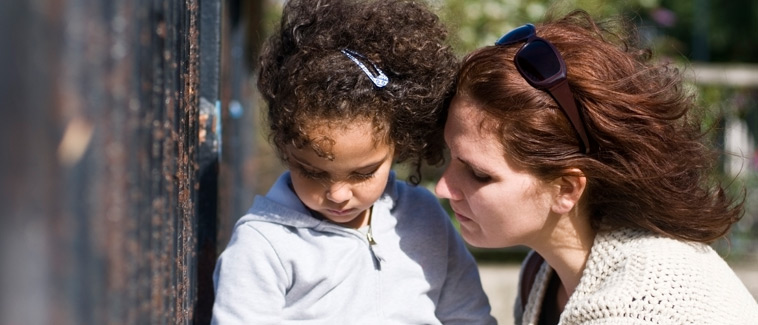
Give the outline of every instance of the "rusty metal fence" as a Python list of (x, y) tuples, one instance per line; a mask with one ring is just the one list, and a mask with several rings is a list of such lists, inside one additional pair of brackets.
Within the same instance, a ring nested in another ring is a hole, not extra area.
[(250, 66), (240, 66), (229, 49), (247, 41), (235, 35), (248, 35), (258, 20), (239, 23), (259, 15), (260, 1), (210, 0), (29, 0), (0, 1), (0, 215), (0, 324), (207, 324), (213, 300), (211, 274), (219, 247), (226, 243), (225, 230), (241, 212), (231, 194), (245, 189), (233, 177), (250, 151), (239, 152), (223, 141), (227, 130), (238, 132), (229, 138), (242, 138), (251, 133), (239, 134), (243, 120), (231, 118), (227, 109), (231, 102), (249, 104), (238, 89), (245, 89)]

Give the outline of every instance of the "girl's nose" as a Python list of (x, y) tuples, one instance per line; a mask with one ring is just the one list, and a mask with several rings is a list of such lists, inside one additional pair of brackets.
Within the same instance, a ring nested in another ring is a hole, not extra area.
[(351, 199), (353, 194), (350, 185), (343, 182), (334, 182), (327, 190), (326, 196), (328, 200), (337, 203), (342, 203), (347, 201)]

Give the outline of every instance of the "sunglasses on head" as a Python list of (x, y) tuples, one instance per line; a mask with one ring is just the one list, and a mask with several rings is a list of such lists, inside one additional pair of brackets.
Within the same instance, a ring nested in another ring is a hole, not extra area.
[(523, 78), (534, 88), (545, 91), (550, 94), (568, 118), (572, 126), (579, 136), (584, 154), (589, 154), (591, 150), (589, 138), (584, 126), (582, 116), (576, 104), (566, 76), (566, 67), (565, 62), (559, 52), (549, 41), (537, 36), (535, 27), (531, 24), (526, 24), (511, 31), (502, 36), (494, 45), (505, 46), (522, 42), (526, 43), (516, 52), (514, 59), (515, 66)]

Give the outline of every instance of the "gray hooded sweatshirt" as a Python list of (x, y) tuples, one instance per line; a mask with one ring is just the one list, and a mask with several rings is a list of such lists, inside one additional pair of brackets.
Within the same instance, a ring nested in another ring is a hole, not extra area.
[(437, 200), (428, 190), (395, 180), (395, 174), (391, 173), (384, 193), (373, 206), (372, 227), (375, 244), (371, 245), (363, 232), (314, 218), (292, 190), (290, 174), (286, 171), (265, 196), (257, 196), (250, 210), (236, 224), (230, 242), (219, 258), (214, 272), (215, 298), (212, 324), (495, 324), (486, 295), (483, 291), (475, 261)]

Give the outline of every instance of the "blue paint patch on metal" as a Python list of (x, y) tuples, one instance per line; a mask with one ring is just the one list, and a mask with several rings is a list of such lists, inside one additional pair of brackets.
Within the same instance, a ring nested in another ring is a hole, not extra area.
[(240, 119), (243, 115), (244, 112), (242, 104), (238, 101), (236, 100), (232, 100), (229, 106), (229, 110), (230, 116), (234, 119)]

